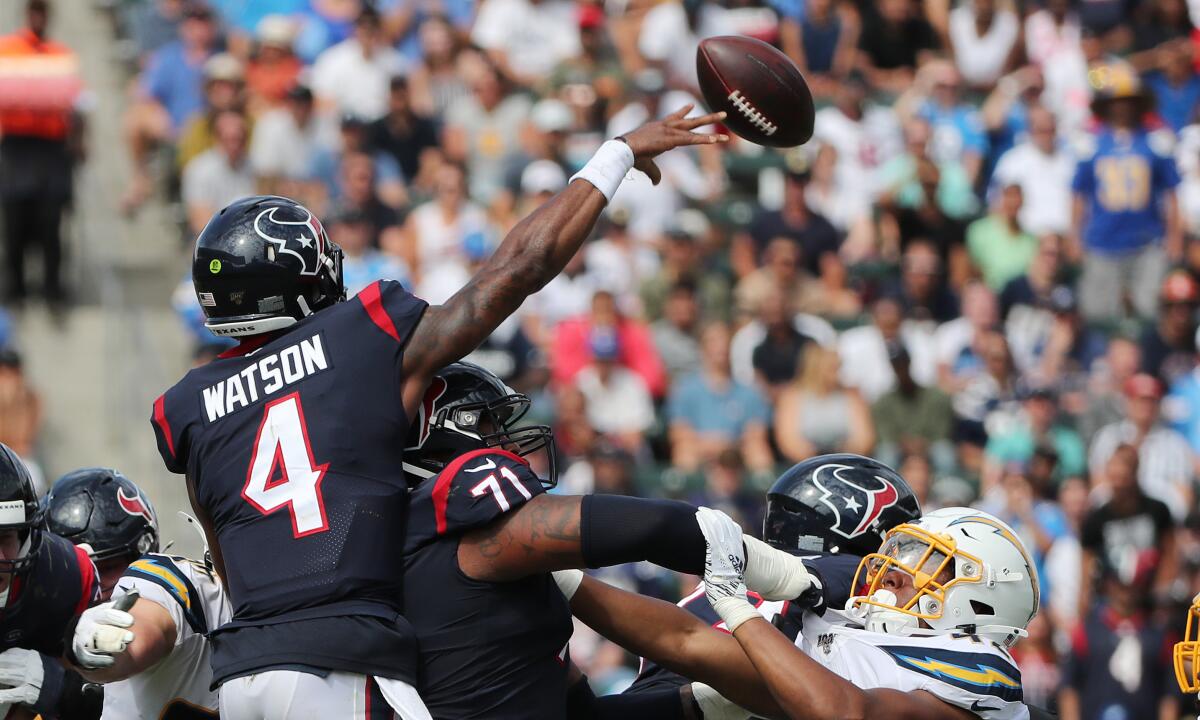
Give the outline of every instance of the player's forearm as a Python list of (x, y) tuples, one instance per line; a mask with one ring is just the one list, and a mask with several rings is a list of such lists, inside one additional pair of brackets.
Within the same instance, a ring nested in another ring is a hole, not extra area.
[(822, 667), (802, 652), (782, 634), (763, 619), (756, 618), (744, 623), (735, 631), (734, 636), (768, 688), (771, 695), (787, 717), (796, 720), (842, 720), (846, 718), (865, 718), (867, 705), (865, 693)]
[(523, 506), (485, 527), (467, 534), (459, 544), (458, 556), (460, 568), (472, 579), (495, 582), (512, 580), (542, 572), (583, 567), (602, 567), (645, 560), (682, 573), (700, 574), (703, 570), (705, 543), (694, 518), (695, 508), (687, 503), (610, 495), (588, 496), (562, 496), (543, 494), (535, 497)]
[(595, 631), (632, 652), (693, 680), (707, 683), (737, 704), (765, 717), (780, 717), (780, 710), (771, 699), (761, 678), (735, 640), (727, 634), (715, 630), (683, 609), (663, 601), (618, 589), (586, 576), (571, 600), (572, 613)]
[(159, 662), (170, 653), (175, 641), (176, 629), (169, 613), (157, 603), (141, 598), (127, 611), (134, 617), (134, 623), (129, 629), (135, 636), (123, 652), (113, 655), (114, 664), (106, 668), (91, 669), (79, 668), (80, 674), (89, 681), (99, 683), (109, 683), (126, 679), (145, 671)]

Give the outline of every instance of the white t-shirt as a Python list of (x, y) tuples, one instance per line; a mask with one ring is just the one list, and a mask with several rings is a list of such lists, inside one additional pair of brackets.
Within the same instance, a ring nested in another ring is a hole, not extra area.
[[(448, 288), (451, 294), (470, 278), (469, 261), (464, 248), (464, 240), (469, 234), (486, 233), (488, 227), (486, 215), (481, 208), (470, 202), (463, 203), (453, 221), (447, 221), (439, 205), (434, 202), (428, 202), (415, 208), (410, 217), (416, 237), (421, 284)], [(439, 302), (433, 296), (444, 299), (442, 290), (429, 295), (417, 294), (431, 302)]]
[(1182, 181), (1178, 190), (1182, 218), (1186, 229), (1193, 234), (1200, 232), (1200, 124), (1194, 124), (1181, 129), (1176, 149), (1176, 159)]
[(405, 73), (406, 65), (403, 56), (390, 47), (380, 45), (368, 59), (357, 40), (350, 38), (322, 52), (317, 58), (312, 69), (312, 87), (315, 95), (335, 101), (339, 113), (353, 115), (366, 121), (374, 121), (387, 113), (391, 78)]
[(586, 399), (586, 414), (590, 425), (600, 433), (644, 432), (654, 424), (655, 416), (651, 395), (641, 377), (624, 367), (614, 367), (607, 383), (602, 382), (594, 367), (588, 365), (575, 376), (575, 384)]
[[(892, 388), (895, 383), (895, 375), (888, 357), (885, 340), (877, 327), (872, 324), (846, 330), (841, 334), (838, 344), (838, 351), (841, 362), (840, 378), (843, 384), (860, 391), (868, 403), (872, 403)], [(933, 339), (922, 324), (905, 321), (901, 328), (900, 337), (910, 357), (910, 373), (917, 383), (928, 386), (933, 384), (936, 378)]]
[(105, 685), (103, 720), (158, 720), (171, 705), (200, 707), (213, 711), (218, 711), (218, 693), (208, 689), (212, 679), (209, 643), (205, 634), (232, 619), (231, 607), (218, 579), (202, 564), (180, 557), (148, 553), (130, 565), (117, 584), (114, 599), (136, 588), (142, 600), (160, 605), (169, 613), (176, 627), (175, 643), (169, 654), (149, 669), (126, 680)]
[(967, 5), (961, 5), (951, 11), (949, 17), (949, 34), (958, 69), (967, 83), (975, 86), (990, 85), (999, 79), (1019, 35), (1020, 24), (1015, 13), (1007, 10), (997, 11), (989, 28), (982, 37), (977, 33), (975, 12)]
[(244, 160), (237, 166), (232, 166), (225, 155), (218, 148), (211, 148), (192, 159), (185, 167), (181, 181), (181, 194), (185, 205), (204, 205), (215, 211), (226, 206), (236, 200), (256, 193), (255, 177), (251, 171), (249, 162)]
[(1023, 203), (1019, 216), (1020, 225), (1027, 231), (1038, 236), (1047, 233), (1065, 233), (1069, 230), (1072, 200), (1071, 185), (1075, 169), (1075, 160), (1069, 152), (1061, 148), (1051, 155), (1047, 155), (1030, 142), (1024, 142), (1007, 151), (998, 161), (993, 177), (993, 187), (999, 188), (1009, 184), (1019, 184), (1023, 193)]
[(562, 61), (580, 54), (580, 45), (576, 4), (559, 0), (544, 0), (536, 4), (529, 0), (483, 0), (471, 34), (472, 41), (484, 50), (496, 50), (504, 52), (513, 71), (521, 75), (545, 77)]
[(257, 120), (249, 149), (249, 164), (255, 175), (262, 177), (278, 177), (295, 180), (307, 180), (314, 177), (316, 170), (316, 159), (326, 135), (320, 128), (320, 124), (315, 118), (304, 128), (297, 126), (295, 117), (287, 108), (279, 108), (267, 112)]
[(869, 104), (860, 120), (853, 120), (836, 107), (826, 107), (817, 112), (814, 123), (814, 140), (832, 147), (837, 153), (837, 164), (835, 168), (835, 180), (840, 190), (848, 190), (868, 202), (879, 194), (875, 178), (880, 167), (899, 153), (904, 145), (899, 120), (890, 108)]

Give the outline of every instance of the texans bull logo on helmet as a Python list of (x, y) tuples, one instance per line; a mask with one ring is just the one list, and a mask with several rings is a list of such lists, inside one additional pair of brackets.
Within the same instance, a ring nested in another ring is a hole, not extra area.
[(429, 424), (435, 416), (438, 409), (437, 403), (447, 391), (448, 385), (444, 378), (435, 375), (424, 395), (416, 420), (418, 431), (417, 449), (423, 447), (430, 434)]
[(326, 261), (325, 235), (318, 219), (305, 209), (305, 217), (300, 220), (287, 220), (276, 217), (279, 207), (272, 207), (259, 213), (254, 222), (254, 228), (256, 233), (279, 248), (277, 252), (290, 255), (298, 259), (301, 264), (300, 275), (316, 275), (320, 266)]
[(897, 503), (899, 495), (895, 487), (885, 479), (873, 473), (855, 473), (851, 478), (846, 471), (854, 470), (850, 465), (826, 464), (818, 468), (813, 477), (813, 483), (822, 491), (819, 501), (832, 511), (836, 520), (831, 529), (838, 534), (849, 539), (855, 538), (870, 529), (883, 510)]
[(156, 520), (148, 504), (143, 500), (139, 494), (135, 494), (131, 496), (125, 494), (125, 489), (118, 486), (117, 493), (117, 501), (122, 510), (128, 514), (134, 516), (142, 516), (152, 525), (157, 525)]

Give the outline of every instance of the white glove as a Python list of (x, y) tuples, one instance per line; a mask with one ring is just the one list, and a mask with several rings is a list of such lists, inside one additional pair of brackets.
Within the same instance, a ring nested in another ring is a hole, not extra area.
[(112, 601), (88, 609), (81, 616), (76, 627), (72, 643), (72, 648), (78, 663), (83, 668), (92, 670), (110, 667), (115, 663), (114, 655), (124, 652), (135, 636), (128, 628), (134, 624), (134, 617), (127, 612), (115, 609)]
[(706, 549), (704, 583), (706, 596), (710, 604), (722, 619), (731, 634), (743, 623), (760, 615), (747, 599), (747, 588), (744, 577), (745, 561), (742, 532), (739, 526), (725, 513), (702, 506), (696, 513), (697, 522), (706, 541)]
[(746, 582), (749, 589), (755, 591), (765, 600), (793, 600), (805, 592), (812, 584), (811, 576), (800, 558), (775, 548), (751, 536), (744, 536), (743, 541), (746, 549), (747, 563), (745, 573)]
[(575, 569), (569, 569), (552, 572), (553, 579), (564, 596), (569, 603), (583, 581), (584, 574), (581, 570)]
[(39, 698), (44, 679), (44, 670), (42, 658), (39, 652), (27, 649), (13, 648), (0, 653), (0, 691), (0, 706), (9, 706), (17, 704), (34, 705)]
[(693, 697), (701, 710), (704, 720), (747, 720), (754, 715), (728, 700), (711, 687), (702, 683), (694, 682), (691, 686)]

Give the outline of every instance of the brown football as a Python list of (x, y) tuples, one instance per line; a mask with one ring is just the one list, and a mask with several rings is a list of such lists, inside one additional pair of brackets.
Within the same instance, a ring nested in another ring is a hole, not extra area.
[(815, 112), (811, 93), (805, 80), (796, 66), (786, 55), (767, 43), (744, 36), (720, 36), (702, 40), (697, 51), (697, 72), (700, 86), (706, 102), (712, 111), (724, 111), (728, 114), (723, 124), (741, 137), (757, 144), (776, 147), (793, 147), (807, 142), (812, 137)]

